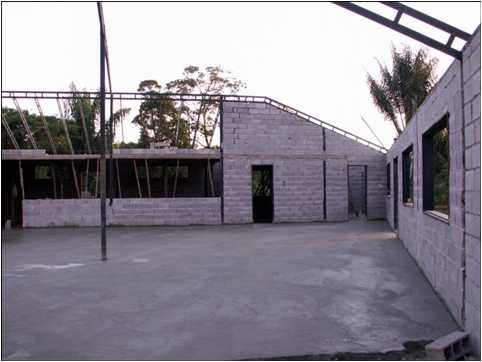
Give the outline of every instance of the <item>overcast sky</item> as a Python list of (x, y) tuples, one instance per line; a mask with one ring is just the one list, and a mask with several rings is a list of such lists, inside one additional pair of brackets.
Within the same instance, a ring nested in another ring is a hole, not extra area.
[[(417, 50), (424, 45), (409, 38), (330, 3), (221, 3), (103, 3), (110, 55), (113, 87), (115, 91), (136, 91), (140, 80), (155, 79), (163, 84), (180, 76), (186, 65), (220, 65), (248, 85), (243, 94), (268, 96), (368, 139), (376, 141), (359, 117), (364, 117), (387, 146), (391, 144), (395, 133), (392, 126), (387, 123), (372, 104), (366, 83), (366, 73), (377, 74), (378, 68), (376, 60), (389, 65), (391, 43), (398, 47), (404, 44)], [(99, 45), (97, 7), (95, 3), (2, 3), (2, 90), (66, 90), (72, 80), (80, 89), (97, 90), (99, 86)], [(480, 22), (480, 2), (428, 3), (405, 3), (472, 34)], [(440, 77), (454, 59), (431, 48), (429, 54), (439, 59), (437, 73)], [(448, 38), (427, 27), (419, 28), (417, 23), (404, 16), (401, 23), (415, 27), (444, 41)], [(364, 3), (364, 7), (384, 10), (384, 14), (394, 18), (395, 11), (374, 3)], [(126, 140), (136, 141), (139, 133), (132, 125), (126, 128)], [(34, 102), (22, 101), (21, 106), (33, 111)], [(44, 102), (46, 108), (54, 113), (53, 103)]]

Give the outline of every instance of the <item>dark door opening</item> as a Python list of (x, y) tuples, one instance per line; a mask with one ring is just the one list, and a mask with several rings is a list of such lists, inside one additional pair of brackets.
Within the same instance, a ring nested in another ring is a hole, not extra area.
[(271, 165), (264, 165), (260, 166), (252, 166), (252, 196), (253, 218), (253, 222), (260, 222), (271, 223), (273, 219), (273, 170)]
[(398, 230), (398, 158), (395, 158), (393, 164), (393, 218), (394, 226), (395, 230)]
[(349, 215), (350, 219), (366, 218), (367, 214), (367, 165), (348, 165), (348, 193), (349, 211)]

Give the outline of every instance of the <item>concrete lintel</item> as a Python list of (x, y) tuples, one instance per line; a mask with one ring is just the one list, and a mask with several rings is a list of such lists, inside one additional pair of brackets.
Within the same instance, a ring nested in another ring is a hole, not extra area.
[[(163, 150), (141, 149), (123, 149), (119, 150), (114, 150), (113, 158), (116, 159), (209, 159), (220, 159), (220, 151), (216, 149), (204, 149), (200, 150), (186, 149), (167, 149)], [(34, 152), (35, 150), (2, 150), (2, 160), (77, 160), (100, 159), (100, 154), (57, 154), (55, 155), (46, 153), (45, 150), (36, 150), (39, 152)]]

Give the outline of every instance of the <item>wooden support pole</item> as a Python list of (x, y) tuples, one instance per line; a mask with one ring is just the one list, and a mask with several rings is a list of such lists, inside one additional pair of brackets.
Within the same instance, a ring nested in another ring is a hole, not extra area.
[(36, 149), (38, 148), (35, 139), (26, 119), (24, 114), (21, 109), (16, 98), (13, 98), (13, 99), (17, 112), (19, 115), (22, 122), (27, 135), (33, 148)]
[(71, 160), (71, 164), (72, 172), (73, 176), (74, 184), (77, 194), (78, 198), (81, 198), (81, 195), (78, 182), (77, 175), (75, 167), (74, 162), (75, 161)]
[(213, 197), (215, 196), (215, 192), (213, 179), (211, 167), (211, 163), (209, 157), (207, 160), (207, 168), (208, 176), (211, 192), (211, 196)]
[(133, 160), (133, 162), (135, 174), (138, 190), (139, 196), (139, 198), (142, 198), (142, 195), (140, 183), (138, 175), (137, 165), (136, 164), (136, 160)]
[(62, 122), (66, 138), (71, 154), (73, 154), (75, 153), (73, 147), (68, 128), (67, 122), (63, 113), (59, 98), (57, 98), (57, 103), (59, 111), (59, 116)]
[(115, 160), (116, 168), (117, 181), (118, 187), (118, 192), (119, 198), (122, 198), (122, 193), (121, 188), (120, 177), (118, 161), (117, 159)]
[(173, 188), (172, 197), (174, 198), (176, 195), (177, 184), (178, 178), (179, 163), (179, 159), (177, 160), (176, 161), (176, 165), (174, 181)]
[(163, 165), (163, 174), (164, 188), (163, 186), (164, 192), (164, 197), (168, 198), (168, 170), (168, 166)]
[(3, 114), (1, 115), (2, 119), (2, 124), (4, 127), (15, 149), (19, 149), (20, 148), (18, 144), (12, 131), (11, 130), (9, 125), (6, 119)]
[(99, 159), (97, 159), (96, 171), (95, 184), (95, 191), (94, 198), (97, 198), (98, 193), (99, 177)]
[(21, 190), (22, 200), (26, 199), (25, 198), (25, 189), (24, 184), (23, 171), (21, 162), (19, 159), (18, 163), (19, 169), (19, 175)]
[(85, 137), (85, 140), (87, 148), (89, 154), (93, 153), (92, 152), (90, 145), (89, 137), (84, 114), (83, 109), (83, 104), (82, 106), (83, 99), (81, 98), (79, 98), (80, 103), (79, 108), (81, 119), (81, 121)]
[(49, 129), (47, 121), (44, 115), (38, 99), (39, 98), (35, 98), (35, 102), (41, 118), (43, 123), (44, 129), (46, 133), (51, 147), (54, 154), (57, 154), (57, 152), (55, 144)]
[(88, 190), (89, 178), (89, 173), (90, 161), (91, 160), (87, 159), (86, 165), (86, 169), (85, 186), (85, 191), (87, 194)]
[(52, 179), (53, 191), (53, 195), (54, 199), (57, 199), (57, 193), (56, 172), (55, 167), (53, 163), (51, 163), (51, 171)]
[(151, 198), (151, 190), (150, 181), (149, 170), (148, 161), (149, 160), (145, 159), (145, 165), (146, 175), (147, 183), (148, 193), (148, 197)]

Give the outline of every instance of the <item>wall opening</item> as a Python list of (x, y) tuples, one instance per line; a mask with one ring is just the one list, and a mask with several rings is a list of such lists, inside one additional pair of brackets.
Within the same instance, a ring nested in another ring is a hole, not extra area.
[(414, 206), (414, 192), (413, 188), (414, 178), (414, 159), (413, 146), (409, 146), (402, 154), (402, 196), (402, 200), (405, 205), (410, 206)]
[(367, 218), (367, 165), (348, 165), (348, 191), (349, 213), (349, 218), (352, 219)]
[(273, 220), (273, 169), (272, 165), (261, 165), (259, 166), (252, 166), (252, 198), (253, 220), (255, 222), (271, 223)]
[(449, 216), (449, 170), (450, 166), (449, 147), (449, 137), (448, 114), (423, 134), (423, 209), (426, 211), (434, 211), (445, 216)]
[(398, 159), (396, 156), (393, 161), (393, 217), (394, 229), (398, 231), (398, 196), (399, 198), (398, 191), (398, 185), (399, 181), (398, 176)]

